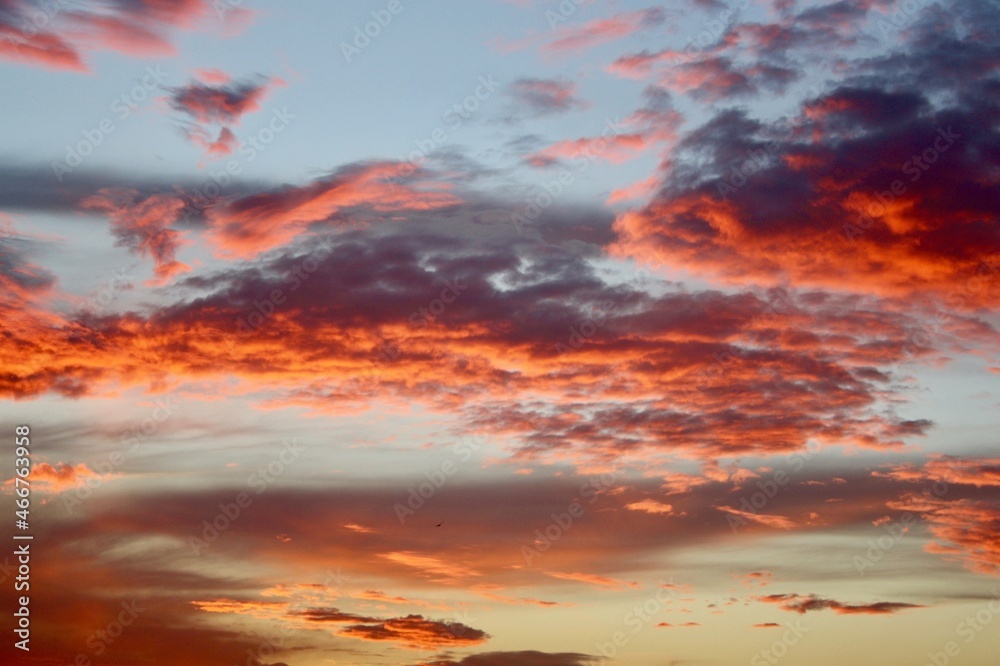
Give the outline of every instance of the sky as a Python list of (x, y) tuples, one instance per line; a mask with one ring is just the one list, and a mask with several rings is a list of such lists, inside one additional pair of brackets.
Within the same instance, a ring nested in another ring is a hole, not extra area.
[(867, 664), (993, 666), (1000, 647), (1000, 6), (998, 0), (674, 0), (660, 5), (624, 0), (300, 0), (0, 0), (0, 355), (0, 421), (8, 439), (0, 463), (9, 544), (0, 552), (4, 663), (70, 665), (738, 666)]

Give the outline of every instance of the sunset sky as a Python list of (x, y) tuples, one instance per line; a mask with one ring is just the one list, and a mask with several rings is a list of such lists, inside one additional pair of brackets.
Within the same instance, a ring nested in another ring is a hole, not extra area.
[[(31, 534), (30, 589), (16, 588), (18, 540), (0, 550), (5, 665), (765, 666), (997, 666), (1000, 628), (1000, 0), (607, 0), (0, 0), (0, 324), (3, 503), (8, 537)], [(30, 529), (15, 528), (15, 426), (30, 427)], [(17, 648), (15, 609), (30, 595), (30, 651)]]

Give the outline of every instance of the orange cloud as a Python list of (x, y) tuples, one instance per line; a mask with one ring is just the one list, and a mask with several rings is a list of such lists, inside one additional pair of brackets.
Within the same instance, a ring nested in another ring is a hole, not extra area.
[(888, 504), (890, 508), (918, 513), (930, 524), (929, 530), (936, 540), (925, 545), (924, 550), (940, 555), (951, 561), (962, 562), (968, 569), (982, 574), (993, 575), (1000, 571), (1000, 533), (997, 528), (1000, 523), (1000, 507), (997, 502), (971, 499), (948, 499), (907, 494), (899, 500)]
[(634, 502), (626, 505), (627, 510), (640, 511), (652, 514), (673, 514), (673, 506), (651, 499), (645, 499), (638, 502)]
[(545, 574), (558, 579), (579, 582), (601, 588), (616, 589), (620, 589), (628, 587), (638, 587), (637, 583), (624, 581), (605, 576), (583, 573), (573, 573), (546, 571)]
[(115, 191), (111, 190), (102, 190), (97, 194), (84, 200), (81, 204), (84, 208), (109, 212), (111, 220), (111, 229), (117, 243), (142, 256), (151, 256), (155, 263), (156, 283), (162, 283), (181, 273), (190, 271), (190, 267), (176, 259), (176, 253), (184, 243), (182, 233), (169, 227), (177, 221), (184, 208), (183, 202), (174, 196), (157, 194), (144, 197), (134, 190)]
[(491, 637), (483, 631), (470, 627), (459, 622), (445, 622), (427, 619), (420, 615), (409, 615), (404, 617), (381, 619), (359, 616), (340, 612), (336, 609), (312, 609), (301, 614), (311, 622), (325, 622), (352, 623), (340, 630), (339, 635), (371, 641), (382, 642), (386, 641), (397, 642), (410, 649), (418, 650), (477, 645), (485, 642)]
[(482, 575), (471, 568), (456, 563), (448, 562), (442, 559), (409, 551), (382, 553), (380, 557), (390, 562), (417, 569), (422, 575), (434, 581), (449, 584), (455, 584)]
[(252, 195), (229, 201), (212, 209), (210, 238), (223, 255), (248, 258), (287, 243), (305, 231), (310, 224), (325, 221), (335, 214), (356, 207), (364, 207), (373, 212), (385, 214), (396, 212), (434, 210), (458, 204), (461, 200), (450, 193), (392, 181), (399, 169), (395, 163), (373, 163), (355, 168), (346, 169), (305, 186), (287, 188)]
[(937, 454), (931, 456), (929, 460), (921, 465), (907, 464), (895, 465), (887, 472), (875, 471), (872, 475), (902, 480), (936, 481), (978, 487), (993, 487), (1000, 486), (1000, 458), (959, 458), (954, 456)]
[(795, 522), (783, 516), (772, 515), (745, 511), (726, 506), (719, 506), (717, 509), (742, 519), (745, 521), (754, 522), (773, 528), (787, 530), (793, 529), (797, 526)]

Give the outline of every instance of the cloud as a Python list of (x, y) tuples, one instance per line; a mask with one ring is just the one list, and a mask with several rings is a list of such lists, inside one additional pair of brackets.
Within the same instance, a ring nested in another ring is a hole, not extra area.
[(586, 108), (588, 104), (576, 96), (576, 83), (551, 79), (523, 78), (515, 81), (511, 84), (509, 90), (516, 103), (526, 109), (531, 116), (543, 116), (561, 113), (573, 110)]
[(229, 127), (225, 127), (221, 128), (217, 137), (213, 139), (211, 135), (205, 130), (196, 126), (192, 126), (186, 130), (189, 139), (204, 150), (207, 156), (212, 157), (220, 157), (232, 154), (235, 149), (238, 145), (238, 140)]
[(302, 186), (289, 186), (227, 201), (213, 208), (210, 213), (212, 227), (211, 238), (223, 253), (246, 258), (285, 244), (306, 231), (310, 224), (330, 220), (335, 214), (365, 211), (381, 215), (396, 212), (440, 209), (460, 203), (460, 199), (449, 192), (423, 187), (418, 183), (406, 184), (390, 181), (399, 172), (396, 163), (372, 163), (341, 168), (329, 175)]
[(846, 604), (830, 599), (825, 599), (814, 595), (777, 594), (754, 597), (755, 600), (767, 603), (777, 604), (783, 610), (804, 614), (809, 611), (831, 609), (838, 614), (858, 614), (881, 615), (891, 614), (905, 610), (926, 607), (919, 605), (906, 603), (888, 602), (880, 602), (857, 605)]
[(773, 574), (768, 571), (760, 571), (756, 572), (751, 572), (744, 575), (741, 582), (743, 585), (751, 587), (765, 587), (772, 582)]
[(393, 563), (416, 569), (424, 576), (436, 582), (451, 584), (462, 582), (481, 575), (481, 574), (473, 569), (440, 559), (410, 551), (399, 551), (380, 554), (382, 558)]
[[(176, 50), (171, 40), (173, 32), (195, 30), (206, 24), (209, 16), (215, 19), (216, 13), (210, 0), (185, 0), (177, 2), (125, 2), (103, 3), (97, 8), (51, 1), (40, 5), (30, 0), (6, 0), (0, 13), (0, 59), (57, 70), (80, 72), (90, 72), (86, 59), (93, 51), (110, 50), (134, 57), (162, 57), (176, 55)], [(231, 26), (242, 24), (251, 13), (247, 10), (231, 6), (227, 20)]]
[(787, 87), (802, 75), (796, 70), (778, 65), (759, 64), (740, 67), (727, 57), (715, 57), (682, 64), (669, 70), (658, 79), (658, 84), (670, 90), (682, 93), (690, 93), (694, 98), (708, 102), (714, 102), (727, 98), (759, 95), (763, 92), (782, 93)]
[(556, 31), (556, 37), (541, 47), (543, 52), (557, 53), (576, 52), (589, 49), (642, 31), (660, 26), (666, 21), (666, 13), (660, 6), (632, 12), (625, 12), (609, 18), (596, 19), (577, 26), (560, 26)]
[[(60, 493), (68, 489), (73, 488), (85, 483), (87, 478), (92, 478), (106, 475), (99, 474), (82, 463), (74, 465), (67, 463), (58, 463), (54, 465), (46, 462), (41, 462), (33, 465), (31, 469), (30, 481), (35, 489), (44, 492)], [(16, 483), (13, 477), (2, 484), (5, 490), (15, 488)]]
[[(261, 100), (276, 86), (285, 85), (281, 79), (258, 76), (251, 80), (210, 83), (199, 81), (192, 81), (183, 86), (168, 89), (171, 94), (169, 102), (172, 108), (189, 116), (200, 123), (213, 123), (225, 125), (239, 124), (242, 117), (248, 113), (259, 110)], [(211, 77), (218, 81), (218, 74)]]
[(935, 540), (926, 544), (923, 550), (942, 556), (947, 560), (961, 563), (974, 572), (987, 575), (995, 575), (1000, 569), (1000, 504), (992, 497), (983, 499), (965, 498), (937, 498), (908, 493), (898, 500), (888, 503), (889, 508), (916, 513), (929, 523), (929, 531)]
[(724, 505), (717, 507), (719, 510), (743, 520), (757, 523), (776, 529), (789, 530), (795, 527), (796, 523), (790, 519), (783, 516), (773, 515), (741, 510)]
[(595, 19), (582, 24), (570, 25), (566, 16), (554, 11), (548, 12), (549, 22), (555, 33), (554, 38), (551, 32), (542, 33), (532, 32), (525, 37), (517, 40), (496, 39), (494, 45), (502, 51), (507, 52), (528, 48), (539, 48), (542, 53), (553, 55), (580, 52), (636, 34), (642, 31), (661, 26), (666, 20), (666, 11), (659, 7), (653, 7), (642, 10), (623, 12), (607, 18)]
[(578, 653), (548, 653), (536, 651), (512, 651), (510, 652), (491, 652), (472, 655), (465, 657), (460, 660), (442, 660), (430, 662), (423, 662), (417, 666), (590, 666), (601, 662), (602, 658)]
[(657, 194), (645, 208), (621, 215), (615, 227), (621, 238), (612, 248), (615, 253), (666, 263), (732, 283), (776, 284), (784, 282), (902, 298), (933, 296), (955, 311), (989, 307), (999, 302), (1000, 238), (992, 228), (999, 212), (998, 184), (980, 177), (992, 167), (983, 149), (997, 141), (997, 132), (987, 119), (992, 113), (980, 100), (990, 83), (958, 73), (947, 77), (926, 53), (956, 48), (955, 58), (971, 71), (988, 72), (997, 68), (989, 53), (997, 41), (992, 34), (977, 33), (969, 44), (956, 42), (956, 25), (973, 19), (977, 2), (956, 8), (937, 29), (917, 27), (895, 55), (850, 63), (849, 76), (808, 100), (790, 116), (766, 123), (739, 109), (718, 110), (710, 120), (681, 138), (670, 157), (677, 168), (665, 177)]
[(52, 289), (56, 283), (56, 276), (47, 269), (32, 263), (28, 255), (36, 244), (31, 238), (18, 232), (9, 218), (0, 213), (0, 289), (0, 303), (6, 302), (7, 307), (13, 308), (14, 304), (42, 295)]
[(872, 474), (905, 481), (913, 480), (922, 481), (942, 481), (946, 483), (966, 485), (977, 487), (1000, 487), (1000, 458), (962, 458), (955, 456), (940, 454), (934, 454), (925, 462), (920, 465), (905, 463), (891, 466), (887, 471), (877, 471)]
[(638, 587), (637, 583), (624, 581), (605, 576), (580, 572), (572, 573), (548, 571), (544, 574), (558, 579), (579, 582), (601, 588), (616, 589), (622, 589), (628, 587)]
[(445, 622), (426, 619), (420, 615), (409, 615), (404, 617), (381, 619), (340, 612), (336, 609), (310, 609), (301, 613), (303, 617), (312, 622), (326, 622), (345, 623), (349, 625), (338, 631), (339, 635), (371, 641), (386, 641), (397, 642), (410, 649), (438, 649), (443, 647), (476, 645), (487, 641), (491, 637), (481, 630), (475, 629), (459, 622)]
[[(170, 95), (168, 101), (171, 107), (189, 117), (192, 121), (184, 127), (184, 132), (190, 141), (202, 148), (208, 157), (218, 157), (231, 154), (239, 142), (231, 127), (240, 123), (243, 116), (260, 109), (260, 103), (275, 87), (285, 85), (283, 79), (258, 76), (253, 79), (233, 81), (227, 73), (220, 70), (198, 71), (200, 80), (194, 80), (183, 86), (169, 89)], [(216, 136), (216, 130), (203, 126), (211, 124), (219, 125)]]
[[(183, 279), (176, 284), (187, 295), (141, 312), (43, 325), (33, 343), (42, 346), (4, 382), (17, 392), (53, 390), (57, 380), (92, 387), (161, 374), (166, 366), (174, 376), (198, 381), (225, 376), (249, 389), (267, 377), (266, 407), (294, 405), (324, 412), (378, 400), (418, 400), (462, 410), (462, 420), (474, 429), (488, 427), (511, 437), (518, 456), (542, 460), (578, 451), (583, 459), (602, 459), (626, 450), (669, 450), (684, 456), (793, 452), (809, 441), (880, 448), (898, 447), (929, 429), (930, 422), (907, 422), (870, 407), (883, 397), (894, 374), (889, 364), (903, 357), (908, 320), (856, 297), (796, 297), (778, 292), (687, 292), (665, 284), (662, 295), (648, 296), (631, 284), (607, 284), (585, 258), (595, 247), (558, 238), (559, 212), (545, 222), (558, 252), (527, 237), (511, 240), (511, 231), (443, 220), (435, 212), (444, 199), (406, 200), (408, 187), (378, 183), (375, 167), (344, 172), (311, 185), (244, 196), (211, 208), (208, 236), (219, 247), (249, 258), (316, 227), (347, 226), (352, 220), (351, 203), (399, 209), (400, 220), (312, 237), (249, 262)], [(136, 225), (146, 235), (128, 236), (137, 252), (148, 248), (167, 267), (177, 238), (152, 234), (168, 217), (150, 217), (152, 227)], [(456, 285), (458, 305), (422, 315), (447, 285)], [(138, 212), (114, 214), (129, 231), (148, 205), (138, 196), (130, 205)], [(626, 393), (601, 378), (623, 373), (638, 384)], [(156, 194), (152, 201), (175, 214), (181, 196)], [(387, 342), (401, 350), (390, 363), (376, 362)], [(567, 397), (557, 402), (521, 398), (539, 392)], [(455, 233), (458, 228), (485, 234), (472, 242)], [(553, 295), (542, 313), (537, 308), (538, 293)], [(369, 202), (383, 188), (396, 197)], [(758, 394), (745, 391), (747, 381), (759, 386)], [(17, 337), (0, 343), (17, 349)], [(461, 204), (450, 209), (462, 221)]]
[(530, 164), (541, 167), (553, 166), (562, 160), (587, 161), (599, 159), (618, 164), (634, 158), (644, 151), (671, 145), (677, 139), (677, 130), (683, 119), (681, 115), (674, 107), (669, 92), (662, 88), (648, 86), (643, 95), (643, 106), (626, 118), (607, 123), (600, 136), (578, 138), (558, 141), (529, 155), (526, 159)]
[(191, 269), (176, 259), (177, 252), (184, 243), (182, 233), (168, 226), (177, 221), (185, 206), (179, 198), (169, 195), (154, 195), (143, 198), (136, 190), (104, 190), (80, 203), (84, 209), (106, 211), (110, 217), (112, 233), (118, 244), (141, 256), (151, 256), (155, 261), (154, 272), (158, 281), (163, 282)]
[(652, 514), (672, 514), (673, 510), (673, 506), (651, 499), (645, 499), (638, 502), (634, 502), (625, 506), (629, 510), (645, 512)]

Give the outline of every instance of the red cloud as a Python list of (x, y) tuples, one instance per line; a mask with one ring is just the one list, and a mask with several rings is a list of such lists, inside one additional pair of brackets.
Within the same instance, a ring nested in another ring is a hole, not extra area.
[(978, 573), (994, 575), (1000, 570), (1000, 503), (992, 500), (984, 501), (973, 499), (949, 499), (911, 494), (907, 494), (897, 501), (887, 504), (890, 508), (918, 513), (930, 524), (929, 530), (936, 540), (927, 544), (924, 549), (929, 552), (939, 554), (950, 560), (964, 563), (967, 568)]
[[(171, 33), (177, 30), (195, 30), (207, 17), (216, 15), (211, 0), (180, 0), (176, 2), (149, 1), (112, 3), (93, 8), (56, 2), (39, 5), (29, 0), (8, 0), (0, 17), (0, 58), (53, 69), (83, 72), (89, 71), (83, 56), (92, 51), (105, 49), (141, 57), (173, 55), (176, 51), (171, 40)], [(237, 10), (233, 12), (234, 18), (244, 18), (249, 12)]]
[(952, 455), (931, 455), (930, 460), (919, 466), (911, 464), (896, 465), (886, 472), (872, 472), (876, 476), (881, 476), (901, 480), (914, 480), (923, 481), (928, 480), (979, 487), (1000, 487), (1000, 458), (959, 458)]
[(189, 267), (176, 259), (176, 253), (183, 243), (182, 234), (168, 226), (177, 221), (184, 207), (183, 202), (174, 196), (157, 194), (143, 198), (134, 190), (115, 191), (103, 190), (99, 193), (82, 201), (83, 208), (107, 211), (111, 218), (111, 230), (119, 244), (142, 256), (151, 256), (155, 262), (154, 270), (159, 282), (166, 281), (178, 274), (189, 271)]
[(660, 8), (652, 8), (638, 11), (624, 13), (605, 19), (597, 19), (575, 27), (559, 27), (556, 38), (543, 46), (541, 50), (549, 52), (567, 52), (584, 50), (628, 36), (637, 32), (663, 24), (666, 18), (664, 10)]
[(10, 25), (0, 23), (0, 58), (15, 62), (19, 62), (61, 70), (84, 72), (88, 70), (76, 48), (59, 36), (51, 33), (26, 34)]

